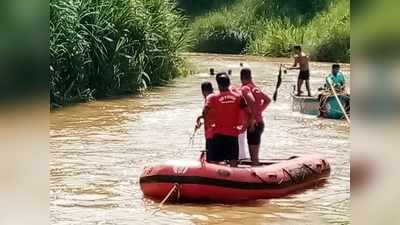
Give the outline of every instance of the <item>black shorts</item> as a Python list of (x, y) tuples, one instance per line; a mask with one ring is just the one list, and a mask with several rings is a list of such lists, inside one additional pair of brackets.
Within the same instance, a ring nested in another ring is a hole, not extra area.
[(206, 141), (206, 151), (208, 152), (211, 147), (212, 142), (212, 138), (207, 138)]
[(248, 144), (251, 145), (260, 145), (261, 140), (261, 136), (264, 130), (264, 126), (265, 126), (263, 121), (259, 122), (260, 123), (255, 124), (255, 128), (253, 132), (249, 132), (251, 131), (247, 130), (247, 136)]
[(239, 156), (239, 150), (238, 137), (222, 135), (220, 134), (215, 134), (211, 142), (211, 145), (209, 142), (209, 149), (207, 149), (207, 161), (214, 161), (219, 162), (227, 160), (238, 160)]
[(300, 71), (299, 74), (298, 79), (307, 80), (309, 80), (310, 76), (310, 74), (309, 70), (305, 71)]

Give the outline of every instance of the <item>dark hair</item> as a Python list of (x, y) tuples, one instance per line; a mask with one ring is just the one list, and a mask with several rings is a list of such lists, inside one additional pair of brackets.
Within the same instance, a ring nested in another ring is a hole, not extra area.
[(337, 69), (335, 68), (340, 69), (340, 65), (338, 64), (333, 64), (332, 67), (332, 69)]
[(230, 85), (230, 79), (228, 75), (224, 72), (223, 72), (216, 74), (216, 79), (217, 83), (220, 88), (228, 88)]
[(212, 83), (209, 81), (205, 81), (201, 83), (201, 90), (204, 92), (213, 92), (213, 90)]
[(223, 75), (227, 75), (227, 73), (225, 72), (220, 72), (216, 74), (216, 79), (219, 79), (217, 78)]
[(240, 78), (242, 81), (245, 80), (250, 80), (252, 79), (251, 72), (250, 68), (243, 68), (240, 72)]
[(297, 45), (293, 47), (295, 51), (296, 50), (301, 51), (301, 46), (299, 45)]

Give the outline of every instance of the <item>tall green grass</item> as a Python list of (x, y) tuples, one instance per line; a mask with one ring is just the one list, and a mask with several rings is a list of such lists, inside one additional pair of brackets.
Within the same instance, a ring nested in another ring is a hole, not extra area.
[(349, 0), (338, 0), (331, 4), (328, 10), (323, 12), (316, 16), (314, 20), (309, 23), (305, 28), (307, 34), (305, 44), (310, 52), (312, 59), (323, 61), (346, 62), (350, 61), (350, 4)]
[(95, 98), (130, 93), (146, 88), (150, 85), (159, 85), (181, 74), (184, 62), (179, 53), (187, 46), (185, 20), (176, 11), (174, 2), (165, 0), (50, 0), (50, 41), (49, 45), (50, 65), (50, 106), (55, 107), (81, 101), (87, 101)]
[(266, 56), (277, 57), (289, 57), (291, 52), (294, 45), (300, 44), (304, 42), (305, 31), (300, 27), (294, 25), (288, 21), (280, 19), (274, 19), (270, 20), (261, 26), (260, 32), (256, 33), (254, 39), (247, 47), (246, 52), (253, 54)]
[(246, 32), (242, 31), (237, 20), (235, 20), (235, 14), (231, 13), (226, 9), (221, 12), (216, 13), (212, 13), (206, 16), (197, 19), (191, 26), (191, 35), (193, 40), (193, 44), (191, 50), (199, 52), (226, 53), (240, 53), (244, 49), (248, 42), (249, 38)]
[(224, 8), (233, 4), (238, 0), (176, 0), (177, 2), (177, 6), (188, 18), (192, 19), (198, 16), (200, 16), (208, 13), (209, 12), (216, 11), (222, 8)]
[(302, 45), (306, 51), (310, 53), (312, 59), (320, 61), (332, 61), (349, 62), (350, 58), (350, 15), (349, 2), (346, 0), (338, 0), (331, 3), (326, 10), (314, 15), (313, 19), (306, 22), (300, 19), (294, 21), (287, 17), (283, 18), (273, 18), (265, 20), (263, 25), (260, 26), (261, 32), (255, 34), (254, 40), (247, 48), (248, 53), (259, 55), (274, 56), (290, 56), (290, 50), (293, 45)]

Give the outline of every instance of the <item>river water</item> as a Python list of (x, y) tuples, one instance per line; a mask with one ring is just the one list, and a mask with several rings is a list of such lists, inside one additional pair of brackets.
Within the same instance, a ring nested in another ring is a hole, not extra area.
[[(277, 71), (280, 62), (291, 63), (288, 59), (227, 55), (197, 54), (187, 54), (188, 59), (197, 70), (194, 75), (178, 79), (161, 88), (156, 88), (142, 95), (115, 99), (101, 100), (64, 108), (50, 113), (50, 208), (51, 224), (66, 225), (82, 224), (86, 225), (183, 224), (350, 224), (350, 144), (349, 140), (350, 130), (344, 120), (321, 119), (291, 111), (290, 91), (297, 78), (296, 71), (284, 75), (277, 102), (271, 104), (264, 114), (266, 128), (262, 138), (260, 158), (286, 158), (291, 156), (317, 153), (323, 155), (331, 164), (332, 172), (328, 181), (324, 186), (280, 199), (262, 200), (247, 203), (230, 205), (218, 204), (167, 204), (161, 209), (157, 208), (159, 204), (143, 198), (138, 182), (138, 178), (144, 166), (170, 159), (196, 159), (204, 145), (202, 132), (196, 135), (193, 145), (189, 145), (189, 139), (192, 133), (195, 118), (201, 111), (203, 102), (199, 86), (201, 81), (209, 79), (208, 71), (211, 66), (217, 71), (232, 69), (233, 83), (238, 84), (239, 63), (243, 62), (252, 68), (255, 82), (271, 96), (275, 88)], [(323, 84), (325, 74), (329, 72), (331, 63), (311, 63), (311, 86), (314, 91)], [(349, 65), (344, 65), (342, 70), (347, 77), (351, 74)]]

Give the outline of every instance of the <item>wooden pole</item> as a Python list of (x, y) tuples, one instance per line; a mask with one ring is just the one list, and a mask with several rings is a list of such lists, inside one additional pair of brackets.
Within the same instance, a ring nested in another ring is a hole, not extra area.
[(338, 97), (336, 92), (332, 84), (331, 83), (331, 82), (328, 78), (328, 83), (340, 107), (340, 108), (342, 111), (348, 123), (350, 124), (350, 120), (340, 100)]

